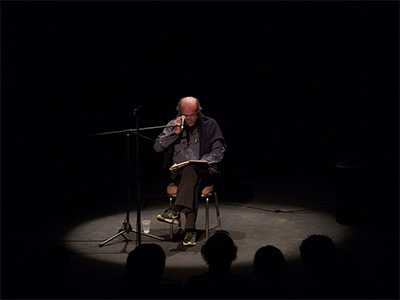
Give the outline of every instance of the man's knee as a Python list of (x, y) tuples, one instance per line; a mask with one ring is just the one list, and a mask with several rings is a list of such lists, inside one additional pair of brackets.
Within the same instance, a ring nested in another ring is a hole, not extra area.
[(187, 165), (184, 169), (186, 170), (195, 171), (197, 167), (197, 166), (193, 164), (191, 164)]
[(197, 174), (197, 170), (195, 165), (189, 165), (185, 167), (184, 168), (182, 171), (182, 176), (184, 176), (190, 174)]

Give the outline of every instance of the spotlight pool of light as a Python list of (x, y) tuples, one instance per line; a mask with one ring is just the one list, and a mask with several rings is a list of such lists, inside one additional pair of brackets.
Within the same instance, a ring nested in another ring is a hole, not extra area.
[[(261, 206), (253, 205), (240, 205), (225, 203), (220, 203), (223, 230), (229, 231), (238, 249), (237, 259), (232, 266), (232, 270), (250, 270), (256, 250), (268, 244), (278, 247), (288, 260), (300, 258), (298, 248), (302, 240), (312, 234), (323, 234), (331, 237), (338, 247), (345, 243), (351, 236), (355, 228), (338, 224), (334, 219), (334, 207), (327, 207), (315, 210), (299, 205), (276, 203), (270, 202)], [(98, 247), (101, 243), (118, 232), (126, 218), (126, 213), (117, 213), (88, 220), (70, 229), (63, 238), (66, 247), (75, 254), (92, 260), (116, 264), (122, 267), (126, 261), (127, 254), (136, 247), (136, 233), (123, 234), (129, 241), (120, 236), (107, 243), (102, 247)], [(200, 250), (205, 241), (204, 234), (200, 237), (196, 246), (188, 248), (184, 247), (181, 242), (161, 241), (142, 235), (141, 243), (157, 243), (164, 249), (167, 259), (164, 277), (175, 280), (183, 280), (190, 274), (206, 269), (206, 265), (201, 256)], [(161, 206), (155, 206), (144, 209), (141, 213), (141, 219), (151, 220), (151, 235), (168, 238), (169, 232), (169, 224), (156, 221), (156, 215), (165, 207)], [(205, 210), (204, 205), (200, 204), (197, 226), (199, 230), (204, 228)], [(216, 223), (215, 209), (210, 205), (210, 227), (215, 229)], [(130, 216), (130, 223), (134, 231), (136, 227), (136, 211), (131, 211)], [(280, 212), (276, 212), (278, 207)]]

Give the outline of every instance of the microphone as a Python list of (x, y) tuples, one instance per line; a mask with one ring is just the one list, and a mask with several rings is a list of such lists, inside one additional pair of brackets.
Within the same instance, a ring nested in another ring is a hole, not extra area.
[(185, 116), (181, 116), (181, 130), (183, 130), (184, 124)]
[(141, 105), (140, 105), (134, 109), (134, 114), (136, 118), (138, 112), (141, 108)]

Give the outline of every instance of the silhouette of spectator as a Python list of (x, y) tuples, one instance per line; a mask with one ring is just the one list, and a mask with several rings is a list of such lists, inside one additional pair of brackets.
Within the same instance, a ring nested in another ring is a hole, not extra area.
[(286, 298), (287, 268), (287, 263), (283, 254), (279, 249), (271, 245), (267, 245), (258, 249), (254, 258), (254, 271), (253, 294), (254, 298), (260, 298), (279, 299)]
[(330, 237), (323, 235), (314, 234), (304, 239), (299, 248), (301, 258), (305, 266), (309, 277), (309, 281), (304, 283), (302, 290), (298, 296), (301, 298), (316, 298), (320, 299), (325, 298), (350, 298), (355, 297), (357, 284), (357, 278), (349, 278), (348, 274), (356, 274), (350, 271), (349, 264), (344, 261), (340, 256), (336, 246)]
[(230, 270), (232, 262), (237, 258), (237, 247), (234, 243), (228, 232), (220, 230), (215, 232), (206, 242), (201, 249), (201, 253), (209, 268), (206, 273), (199, 275), (190, 277), (185, 285), (185, 297), (190, 298), (204, 298), (208, 299), (213, 298), (248, 298), (250, 289), (250, 280), (244, 277), (231, 274)]
[(165, 269), (166, 257), (163, 248), (156, 244), (148, 243), (150, 244), (141, 244), (129, 253), (125, 265), (125, 279), (124, 286), (114, 293), (113, 297), (120, 298), (150, 299), (171, 298), (171, 297), (175, 298), (179, 297), (180, 284), (176, 284), (162, 283), (162, 275)]

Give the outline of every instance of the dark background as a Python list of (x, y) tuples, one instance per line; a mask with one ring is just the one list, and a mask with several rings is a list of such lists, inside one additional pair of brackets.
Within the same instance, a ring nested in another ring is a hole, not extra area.
[[(217, 120), (229, 146), (224, 162), (225, 183), (235, 188), (271, 178), (289, 178), (295, 176), (316, 178), (333, 174), (337, 163), (361, 168), (361, 183), (387, 193), (382, 199), (371, 199), (398, 215), (398, 124), (399, 8), (397, 2), (358, 2), (1, 2), (2, 68), (1, 135), (2, 173), (2, 228), (7, 237), (34, 229), (37, 221), (43, 219), (51, 227), (59, 215), (87, 210), (101, 203), (125, 197), (125, 135), (90, 136), (95, 133), (135, 128), (134, 108), (141, 105), (139, 124), (143, 127), (164, 125), (176, 115), (175, 108), (178, 100), (185, 96), (198, 97), (204, 109), (204, 114)], [(140, 138), (140, 159), (141, 181), (144, 187), (157, 184), (157, 179), (163, 176), (161, 156), (154, 151), (152, 141)], [(151, 130), (142, 134), (154, 139), (162, 130)], [(133, 138), (130, 145), (134, 153), (136, 144)]]

